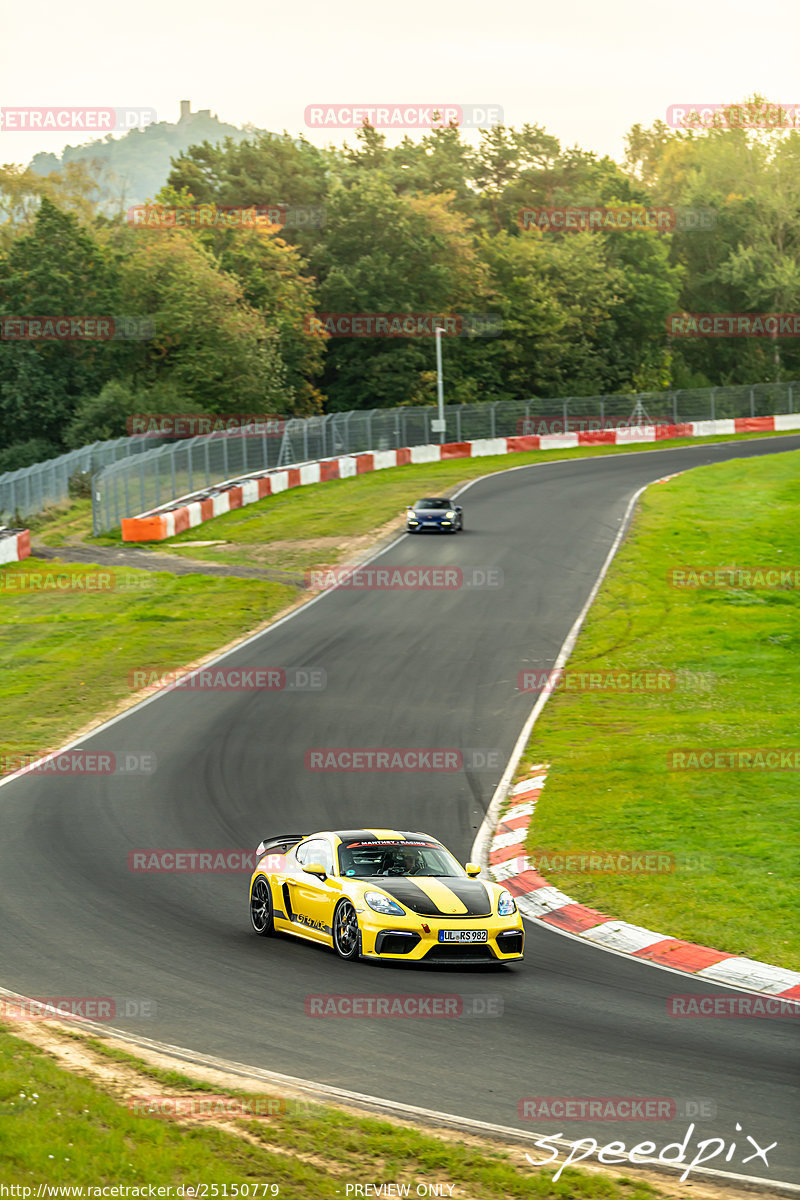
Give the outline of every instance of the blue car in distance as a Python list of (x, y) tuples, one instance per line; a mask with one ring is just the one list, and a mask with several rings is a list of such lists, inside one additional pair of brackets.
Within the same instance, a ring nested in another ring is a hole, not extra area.
[(423, 530), (432, 530), (455, 533), (463, 530), (463, 508), (455, 504), (448, 498), (424, 497), (408, 508), (407, 515), (407, 529), (410, 534)]

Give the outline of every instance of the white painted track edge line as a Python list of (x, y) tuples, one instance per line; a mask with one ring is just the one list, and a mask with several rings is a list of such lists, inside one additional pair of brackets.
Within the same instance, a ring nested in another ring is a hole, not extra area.
[[(544, 1138), (563, 1151), (573, 1146), (573, 1139), (558, 1138), (541, 1132), (524, 1130), (426, 1108), (306, 1080), (231, 1060), (204, 1054), (88, 1020), (76, 1019), (59, 1022), (68, 1026), (75, 1026), (102, 1037), (114, 1037), (136, 1046), (194, 1065), (293, 1088), (313, 1096), (320, 1103), (332, 1102), (347, 1103), (418, 1123), (427, 1123), (460, 1130), (477, 1135), (499, 1135), (510, 1141), (528, 1144)], [(792, 1183), (719, 1171), (698, 1166), (692, 1172), (711, 1181), (718, 1181), (758, 1191), (768, 1187), (790, 1196), (800, 1196), (800, 1186)], [(631, 1162), (628, 1157), (628, 1166), (642, 1166), (663, 1174), (670, 1174), (686, 1166), (682, 1163), (671, 1164), (652, 1160), (639, 1160)], [(0, 996), (16, 1001), (31, 999), (0, 987)]]

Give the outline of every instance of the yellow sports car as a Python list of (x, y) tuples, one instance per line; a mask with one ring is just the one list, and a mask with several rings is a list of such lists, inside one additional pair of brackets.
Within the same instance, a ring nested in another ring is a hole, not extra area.
[(508, 962), (523, 958), (524, 937), (522, 921), (512, 894), (500, 885), (476, 879), (481, 867), (468, 863), (464, 869), (440, 842), (426, 834), (377, 829), (276, 836), (262, 841), (256, 852), (259, 858), (250, 883), (250, 911), (253, 930), (262, 937), (283, 932), (333, 948), (340, 957), (436, 963)]

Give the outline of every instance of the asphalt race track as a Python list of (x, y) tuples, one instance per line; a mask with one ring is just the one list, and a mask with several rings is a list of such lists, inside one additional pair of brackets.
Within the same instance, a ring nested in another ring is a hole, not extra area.
[[(616, 956), (528, 923), (525, 963), (515, 968), (439, 970), (341, 962), (326, 950), (292, 939), (261, 940), (249, 930), (246, 874), (131, 873), (127, 855), (138, 848), (253, 849), (262, 836), (283, 831), (379, 826), (424, 830), (444, 839), (463, 862), (534, 699), (515, 690), (520, 669), (551, 666), (601, 567), (632, 494), (650, 480), (693, 466), (800, 448), (800, 435), (522, 467), (475, 482), (463, 495), (467, 532), (456, 537), (403, 537), (375, 565), (452, 566), (502, 571), (503, 587), (397, 591), (333, 591), (227, 657), (224, 666), (323, 668), (328, 686), (318, 692), (167, 692), (81, 743), (89, 749), (154, 753), (158, 766), (152, 776), (57, 778), (28, 774), (0, 788), (0, 985), (29, 996), (96, 996), (156, 1001), (155, 1018), (116, 1015), (115, 1028), (284, 1073), (461, 1116), (530, 1129), (516, 1109), (522, 1097), (658, 1097), (708, 1103), (693, 1139), (722, 1138), (739, 1146), (728, 1163), (717, 1157), (710, 1167), (800, 1184), (796, 1030), (791, 1020), (675, 1020), (666, 1015), (667, 996), (725, 990)], [(441, 994), (502, 999), (502, 1017), (449, 1019), (321, 1019), (305, 1016), (305, 997), (322, 993)], [(434, 747), (493, 752), (495, 767), (467, 772), (395, 774), (310, 772), (304, 765), (307, 749), (341, 747)], [(567, 1137), (663, 1145), (682, 1139), (691, 1121), (680, 1106), (673, 1121), (536, 1121), (535, 1128)], [(746, 1141), (747, 1135), (770, 1150), (768, 1169)]]

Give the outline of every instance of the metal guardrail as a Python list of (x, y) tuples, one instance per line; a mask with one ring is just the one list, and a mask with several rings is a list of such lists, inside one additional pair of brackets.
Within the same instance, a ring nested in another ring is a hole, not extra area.
[(91, 476), (112, 462), (152, 449), (152, 441), (145, 445), (140, 437), (129, 437), (94, 443), (39, 464), (0, 474), (0, 521), (12, 521), (16, 518), (23, 519), (36, 514), (53, 505), (65, 502), (70, 496), (70, 479), (81, 474)]
[(459, 441), (533, 433), (658, 423), (675, 424), (714, 419), (764, 416), (797, 411), (793, 406), (800, 397), (800, 384), (796, 382), (663, 392), (517, 401), (489, 401), (468, 405), (445, 407), (446, 433), (434, 434), (431, 426), (437, 415), (436, 406), (354, 411), (286, 421), (279, 434), (263, 433), (243, 437), (240, 431), (195, 438), (149, 450), (133, 460), (115, 462), (98, 473), (93, 485), (93, 513), (95, 534), (119, 526), (122, 518), (138, 515), (183, 496), (248, 473), (362, 451), (393, 449), (439, 441)]
[(355, 452), (398, 448), (442, 440), (455, 441), (626, 424), (677, 423), (709, 419), (771, 415), (797, 411), (800, 386), (797, 381), (778, 384), (763, 384), (651, 393), (485, 402), (445, 408), (446, 433), (434, 433), (432, 426), (437, 414), (436, 406), (351, 411), (269, 424), (270, 431), (243, 436), (241, 431), (202, 436), (154, 446), (153, 437), (135, 436), (95, 443), (43, 463), (0, 475), (0, 522), (26, 518), (69, 499), (71, 478), (79, 474), (92, 475), (93, 525), (94, 534), (118, 527), (123, 517), (134, 516), (179, 497), (242, 474)]

